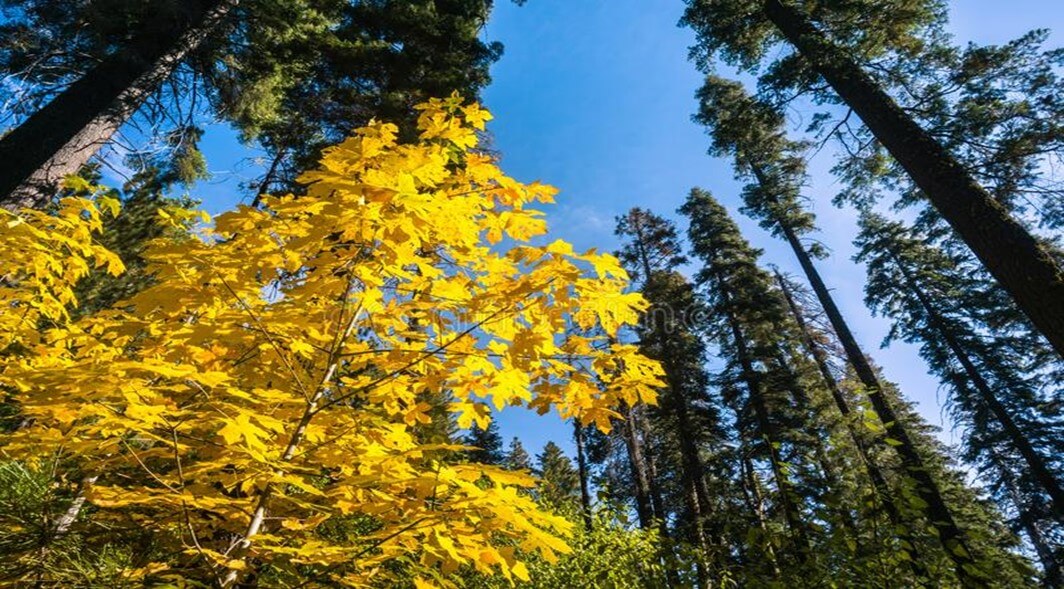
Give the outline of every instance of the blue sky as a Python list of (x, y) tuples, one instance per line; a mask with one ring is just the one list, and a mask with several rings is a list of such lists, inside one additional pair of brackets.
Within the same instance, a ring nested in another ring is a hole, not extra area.
[[(676, 26), (684, 6), (680, 0), (530, 0), (523, 8), (500, 0), (485, 33), (487, 38), (505, 43), (505, 56), (493, 67), (493, 84), (485, 91), (484, 101), (497, 117), (489, 126), (507, 172), (522, 181), (541, 180), (561, 189), (557, 205), (547, 210), (552, 236), (567, 239), (580, 248), (614, 249), (613, 218), (636, 205), (671, 216), (693, 185), (709, 189), (733, 212), (751, 243), (765, 250), (764, 260), (796, 275), (800, 272), (788, 249), (737, 213), (739, 184), (733, 180), (729, 162), (706, 156), (708, 142), (701, 128), (690, 121), (700, 77), (685, 57), (693, 34)], [(863, 304), (864, 269), (850, 261), (855, 227), (853, 213), (833, 208), (829, 201), (838, 188), (828, 171), (833, 154), (826, 148), (812, 164), (813, 178), (808, 190), (823, 232), (819, 237), (833, 254), (820, 268), (862, 343), (931, 423), (945, 427), (944, 441), (957, 441), (942, 413), (938, 385), (912, 347), (898, 342), (881, 351), (879, 346), (888, 324), (871, 316)], [(951, 28), (958, 42), (1001, 43), (1038, 26), (1064, 32), (1064, 3), (1057, 0), (957, 0), (952, 3)], [(211, 213), (231, 207), (238, 193), (237, 181), (255, 176), (248, 149), (237, 144), (232, 133), (217, 125), (205, 136), (205, 148), (215, 178), (192, 189)], [(519, 436), (532, 454), (552, 439), (570, 449), (571, 430), (557, 419), (509, 409), (499, 417), (504, 437)], [(1059, 31), (1050, 40), (1050, 46), (1062, 44)]]

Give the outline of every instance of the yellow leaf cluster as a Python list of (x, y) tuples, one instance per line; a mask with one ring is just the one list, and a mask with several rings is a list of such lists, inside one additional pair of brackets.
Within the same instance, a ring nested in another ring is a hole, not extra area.
[(94, 268), (101, 267), (115, 276), (125, 270), (119, 257), (94, 241), (94, 235), (102, 231), (104, 214), (117, 215), (118, 201), (102, 195), (94, 199), (71, 197), (61, 199), (54, 214), (32, 209), (14, 213), (0, 208), (0, 249), (4, 254), (0, 267), (0, 329), (7, 340), (4, 345), (16, 343), (28, 344), (36, 340), (39, 321), (64, 322), (69, 318), (68, 309), (77, 304), (73, 287)]
[(614, 258), (593, 251), (579, 254), (562, 241), (538, 248), (527, 242), (547, 231), (535, 203), (552, 202), (554, 189), (509, 179), (477, 146), (488, 112), (453, 97), (421, 105), (420, 140), (402, 144), (393, 125), (375, 122), (324, 153), (320, 167), (305, 174), (306, 195), (267, 196), (261, 209), (244, 206), (215, 218), (213, 227), (179, 239), (159, 239), (146, 252), (155, 282), (111, 310), (70, 322), (64, 309), (75, 303), (69, 287), (93, 265), (121, 265), (90, 238), (99, 225), (99, 211), (89, 200), (66, 200), (57, 215), (23, 213), (0, 230), (0, 247), (19, 254), (6, 261), (0, 320), (10, 333), (28, 333), (40, 316), (56, 319), (23, 353), (0, 359), (0, 384), (15, 390), (27, 425), (1, 440), (8, 455), (24, 458), (58, 453), (96, 480), (87, 497), (106, 518), (151, 529), (185, 560), (170, 568), (233, 584), (252, 567), (268, 562), (275, 574), (315, 572), (309, 585), (378, 586), (403, 563), (426, 572), (425, 579), (466, 566), (523, 580), (529, 574), (516, 555), (534, 551), (549, 559), (566, 550), (567, 521), (540, 510), (519, 488), (532, 482), (515, 473), (439, 460), (448, 447), (421, 444), (418, 429), (431, 422), (429, 400), (447, 398), (461, 425), (487, 424), (493, 410), (514, 404), (608, 427), (618, 405), (653, 401), (661, 370), (630, 346), (617, 343), (616, 331), (635, 322), (646, 303), (637, 295), (626, 294), (627, 278)]

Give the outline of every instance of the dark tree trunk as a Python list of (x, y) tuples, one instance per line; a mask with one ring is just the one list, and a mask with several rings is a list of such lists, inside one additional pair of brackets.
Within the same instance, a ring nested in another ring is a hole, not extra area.
[(689, 483), (686, 489), (685, 498), (688, 509), (692, 514), (692, 521), (689, 530), (689, 540), (693, 546), (698, 547), (699, 553), (695, 563), (698, 589), (709, 589), (711, 578), (706, 561), (708, 554), (708, 545), (700, 511), (700, 507), (696, 489), (687, 481)]
[(585, 440), (583, 427), (578, 421), (574, 420), (574, 437), (576, 446), (578, 471), (580, 481), (581, 503), (581, 514), (585, 528), (589, 533), (592, 529), (592, 522), (591, 499), (589, 489), (589, 478), (587, 461), (585, 451)]
[(1033, 547), (1042, 565), (1044, 578), (1043, 582), (1048, 589), (1058, 589), (1064, 585), (1064, 577), (1055, 549), (1040, 528), (1037, 516), (1032, 511), (1032, 507), (1019, 489), (1013, 476), (1007, 465), (1002, 462), (999, 456), (995, 451), (991, 449), (991, 459), (993, 464), (1001, 474), (1001, 478), (1011, 501), (1018, 511), (1018, 520)]
[[(742, 472), (744, 499), (756, 520), (758, 528), (763, 538), (769, 534), (763, 504), (763, 498), (760, 486), (749, 455), (749, 449), (746, 445), (745, 438), (740, 431), (740, 448), (741, 458), (740, 465)], [(771, 543), (763, 542), (775, 579), (781, 578), (781, 570), (774, 550)]]
[[(796, 548), (796, 555), (801, 562), (808, 561), (810, 545), (796, 505), (794, 501), (794, 490), (783, 468), (783, 463), (777, 446), (778, 438), (775, 425), (770, 417), (759, 372), (754, 368), (745, 337), (734, 313), (729, 308), (727, 319), (736, 350), (736, 355), (739, 362), (743, 380), (748, 390), (754, 413), (769, 459), (771, 468), (778, 490), (780, 505)], [(730, 295), (722, 280), (718, 285), (725, 307), (730, 307)]]
[(892, 253), (891, 258), (903, 276), (907, 286), (926, 313), (932, 328), (938, 333), (962, 367), (970, 383), (976, 390), (1004, 431), (1010, 442), (1023, 459), (1040, 485), (1051, 498), (1051, 510), (1058, 522), (1064, 524), (1064, 490), (1047, 465), (1045, 458), (1034, 448), (1025, 434), (1021, 431), (1008, 410), (998, 399), (954, 333), (948, 327), (928, 296), (914, 279), (910, 271), (898, 257)]
[(982, 581), (973, 577), (969, 570), (975, 567), (976, 562), (964, 534), (958, 525), (944, 499), (938, 484), (932, 477), (907, 430), (884, 393), (882, 384), (854, 337), (810, 257), (794, 232), (789, 226), (780, 224), (781, 229), (796, 255), (849, 360), (862, 384), (875, 412), (884, 426), (889, 437), (898, 443), (894, 448), (900, 456), (910, 477), (914, 479), (918, 493), (925, 504), (925, 515), (929, 523), (934, 527), (945, 550), (954, 563), (958, 578), (967, 586), (978, 587), (986, 585)]
[(907, 115), (887, 93), (840, 47), (815, 26), (803, 12), (785, 0), (764, 0), (763, 13), (849, 107), (854, 110), (878, 140), (901, 165), (932, 204), (1050, 342), (1060, 355), (1064, 357), (1064, 271), (1044, 247), (970, 176), (959, 162), (926, 131)]
[(684, 399), (677, 399), (676, 415), (680, 434), (679, 439), (684, 471), (684, 476), (693, 492), (698, 505), (698, 509), (695, 515), (701, 523), (710, 510), (711, 500), (706, 482), (705, 469), (695, 441), (695, 436), (686, 404)]
[(699, 587), (706, 588), (710, 586), (711, 580), (706, 560), (710, 557), (710, 548), (705, 527), (705, 520), (710, 508), (710, 497), (705, 478), (705, 470), (695, 442), (695, 433), (691, 422), (686, 400), (679, 395), (674, 383), (670, 383), (674, 399), (682, 463), (682, 475), (686, 487), (688, 508), (691, 514), (691, 541), (701, 551), (696, 565)]
[[(647, 469), (648, 489), (655, 519), (658, 525), (659, 533), (662, 538), (669, 538), (670, 536), (667, 518), (667, 512), (661, 488), (661, 483), (657, 466), (657, 451), (653, 443), (654, 439), (645, 414), (641, 414), (638, 421), (642, 435), (644, 456)], [(641, 409), (646, 410), (645, 404)]]
[(636, 408), (632, 408), (627, 411), (624, 427), (624, 435), (633, 481), (637, 515), (641, 529), (649, 529), (653, 522), (654, 516), (650, 502), (649, 483), (647, 477), (647, 469), (642, 449), (642, 443), (639, 437), (638, 426), (636, 422)]
[(220, 27), (240, 0), (200, 0), (188, 2), (180, 19), (141, 34), (127, 46), (103, 60), (32, 116), (0, 140), (0, 205), (10, 209), (26, 207), (41, 208), (49, 202), (63, 178), (78, 172), (171, 74), (180, 61)]

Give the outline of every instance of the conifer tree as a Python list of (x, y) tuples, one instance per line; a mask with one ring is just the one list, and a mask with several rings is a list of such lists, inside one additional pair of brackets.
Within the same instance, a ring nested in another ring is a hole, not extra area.
[(558, 445), (551, 441), (544, 446), (542, 452), (536, 456), (536, 467), (535, 472), (539, 480), (537, 489), (539, 501), (544, 504), (556, 508), (569, 505), (578, 500), (580, 485), (579, 476), (571, 461), (564, 453)]
[[(775, 489), (775, 496), (789, 531), (794, 557), (799, 564), (807, 564), (812, 557), (808, 523), (804, 521), (804, 501), (797, 491), (790, 472), (803, 461), (794, 434), (804, 421), (801, 411), (791, 411), (793, 400), (786, 398), (792, 375), (780, 359), (777, 339), (786, 319), (780, 297), (772, 291), (770, 279), (756, 265), (758, 253), (746, 243), (724, 209), (705, 190), (693, 189), (681, 212), (690, 218), (689, 236), (693, 254), (704, 264), (695, 278), (710, 304), (710, 322), (724, 327), (714, 334), (720, 356), (726, 359), (734, 379), (744, 389), (743, 398), (736, 403), (740, 428), (749, 428), (745, 437), (751, 451), (768, 461)], [(731, 387), (737, 393), (740, 387)]]
[[(805, 163), (801, 156), (802, 144), (787, 139), (781, 114), (770, 106), (749, 96), (738, 83), (709, 75), (699, 92), (700, 108), (696, 120), (707, 126), (713, 137), (711, 153), (721, 155), (730, 154), (734, 157), (736, 173), (753, 181), (743, 189), (744, 211), (759, 220), (762, 226), (788, 242), (826, 313), (880, 420), (888, 428), (891, 439), (901, 442), (898, 447), (922, 490), (929, 520), (939, 527), (939, 535), (947, 544), (947, 553), (956, 554), (948, 544), (955, 541), (964, 544), (961, 530), (954, 525), (948, 508), (925, 471), (922, 458), (910, 442), (887, 399), (881, 393), (883, 386), (858, 344), (812, 260), (823, 252), (817, 246), (807, 247), (801, 238), (815, 229), (815, 218), (802, 204), (800, 191), (805, 179)], [(877, 484), (889, 512), (895, 505), (885, 485)], [(844, 401), (833, 393), (836, 404), (844, 415), (850, 413)], [(966, 558), (958, 556), (958, 568), (970, 564)]]
[(191, 2), (172, 4), (145, 20), (128, 43), (102, 55), (98, 64), (88, 69), (64, 90), (0, 140), (0, 158), (7, 162), (0, 174), (0, 202), (9, 207), (41, 207), (50, 200), (61, 179), (78, 171), (140, 107), (172, 73), (177, 66), (211, 37), (220, 35), (239, 4), (238, 0), (196, 0)]
[[(925, 47), (918, 53), (886, 60), (878, 69), (890, 72), (889, 81), (901, 106), (944, 144), (994, 197), (1031, 230), (1060, 228), (1064, 222), (1064, 208), (1059, 175), (1052, 164), (1060, 158), (1064, 140), (1064, 100), (1064, 77), (1059, 75), (1064, 56), (1059, 50), (1045, 48), (1049, 30), (1034, 30), (1004, 44), (955, 46), (946, 34), (929, 30)], [(882, 146), (870, 139), (867, 128), (845, 125), (834, 135), (844, 144), (845, 152), (835, 170), (847, 183), (838, 199), (866, 208), (886, 193), (896, 196), (898, 206), (916, 207), (920, 223), (945, 224), (933, 208), (925, 207), (922, 193), (896, 161), (885, 156)], [(813, 127), (822, 129), (829, 121), (824, 120)]]
[[(0, 141), (0, 157), (9, 163), (0, 172), (0, 203), (7, 207), (42, 206), (54, 196), (54, 186), (66, 175), (76, 172), (136, 113), (141, 113), (177, 146), (194, 146), (199, 134), (196, 117), (219, 116), (234, 124), (245, 140), (256, 142), (266, 150), (266, 173), (251, 188), (255, 191), (296, 188), (295, 176), (316, 164), (323, 147), (342, 140), (349, 131), (375, 118), (399, 122), (408, 136), (414, 135), (415, 103), (457, 91), (472, 99), (488, 81), (488, 66), (501, 56), (501, 44), (483, 42), (479, 33), (492, 7), (492, 0), (351, 2), (346, 0), (257, 1), (217, 0), (84, 3), (58, 3), (54, 0), (6, 0), (21, 18), (4, 25), (10, 33), (0, 52), (0, 68), (22, 80), (22, 85), (49, 95)], [(162, 92), (167, 98), (147, 111), (140, 106)], [(64, 45), (73, 37), (81, 39), (72, 48)], [(27, 62), (55, 66), (26, 68)]]
[(590, 489), (590, 468), (587, 457), (585, 428), (578, 422), (574, 421), (573, 426), (577, 458), (577, 467), (580, 485), (580, 497), (581, 515), (586, 531), (590, 532), (593, 524), (593, 516)]
[[(1061, 526), (1064, 504), (1060, 469), (1051, 458), (1062, 451), (1056, 416), (1046, 414), (1047, 400), (1024, 376), (1023, 358), (1009, 355), (1008, 350), (994, 345), (989, 329), (967, 311), (969, 281), (949, 256), (925, 243), (899, 223), (869, 212), (861, 217), (861, 233), (855, 243), (860, 248), (858, 259), (867, 263), (869, 278), (866, 291), (869, 306), (894, 320), (890, 337), (917, 343), (930, 367), (951, 391), (953, 412), (967, 431), (968, 455), (989, 472), (1004, 497), (1011, 497), (1004, 482), (1015, 478), (1036, 492), (1014, 508), (1028, 511), (1034, 506), (1045, 506), (1051, 515), (1050, 525)], [(1017, 461), (1021, 466), (1017, 472), (1010, 472)]]
[(462, 441), (465, 445), (475, 447), (467, 453), (469, 461), (483, 464), (496, 465), (503, 464), (506, 458), (502, 449), (502, 440), (497, 423), (493, 421), (483, 428), (479, 424), (475, 423), (470, 427), (469, 431), (464, 437)]
[[(888, 53), (907, 55), (921, 50), (922, 33), (942, 20), (943, 5), (936, 0), (875, 2), (862, 0), (838, 5), (787, 0), (723, 1), (689, 0), (683, 21), (695, 30), (699, 43), (691, 53), (704, 72), (712, 69), (711, 60), (718, 55), (731, 64), (759, 74), (766, 90), (783, 94), (789, 91), (814, 93), (826, 101), (841, 101), (860, 117), (867, 128), (901, 166), (925, 196), (1059, 353), (1064, 357), (1064, 270), (1049, 250), (988, 193), (945, 146), (898, 105), (884, 85), (869, 74), (863, 63)], [(792, 50), (773, 62), (769, 57), (781, 43)]]
[[(704, 345), (693, 329), (699, 313), (699, 306), (692, 287), (676, 270), (684, 261), (678, 234), (672, 223), (650, 212), (636, 208), (618, 219), (616, 234), (625, 239), (619, 257), (631, 274), (640, 279), (642, 293), (651, 305), (639, 330), (642, 352), (662, 362), (667, 384), (657, 411), (659, 418), (658, 437), (671, 440), (678, 450), (680, 490), (687, 512), (685, 537), (708, 557), (711, 542), (719, 541), (721, 530), (706, 530), (713, 517), (713, 502), (707, 482), (707, 471), (700, 448), (717, 446), (723, 438), (716, 399), (710, 393)], [(700, 585), (709, 583), (709, 572), (699, 564)]]
[(777, 269), (775, 273), (777, 282), (793, 319), (800, 329), (803, 347), (807, 354), (813, 358), (822, 379), (841, 417), (858, 458), (858, 466), (866, 471), (872, 489), (873, 505), (881, 505), (900, 542), (896, 546), (888, 536), (887, 544), (893, 552), (902, 553), (916, 579), (927, 579), (929, 574), (921, 563), (923, 557), (915, 551), (916, 541), (911, 531), (911, 522), (905, 521), (887, 477), (880, 463), (883, 459), (875, 450), (866, 430), (862, 428), (853, 409), (854, 402), (848, 391), (844, 391), (839, 381), (838, 368), (834, 366), (829, 352), (835, 345), (834, 338), (824, 330), (817, 329), (807, 314), (807, 309), (797, 301), (802, 287), (784, 276)]
[(511, 439), (503, 464), (508, 470), (517, 470), (532, 471), (532, 463), (531, 458), (518, 438), (515, 437)]

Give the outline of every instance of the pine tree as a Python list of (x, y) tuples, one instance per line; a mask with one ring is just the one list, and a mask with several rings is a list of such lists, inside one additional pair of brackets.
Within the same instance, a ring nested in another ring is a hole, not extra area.
[(580, 484), (579, 476), (570, 459), (566, 456), (558, 445), (553, 442), (548, 442), (544, 447), (542, 452), (536, 456), (536, 467), (535, 472), (539, 479), (539, 483), (537, 488), (538, 498), (543, 504), (557, 508), (569, 505), (578, 500)]
[(880, 459), (875, 453), (866, 431), (861, 429), (852, 408), (852, 401), (840, 385), (837, 369), (833, 367), (826, 347), (830, 346), (830, 337), (822, 331), (818, 332), (812, 325), (804, 310), (797, 301), (796, 292), (800, 290), (800, 286), (786, 278), (777, 269), (776, 279), (790, 311), (801, 332), (803, 346), (807, 354), (814, 359), (824, 384), (841, 416), (859, 459), (860, 466), (867, 472), (874, 493), (875, 503), (881, 503), (890, 523), (896, 531), (900, 545), (893, 550), (904, 552), (916, 579), (927, 578), (927, 570), (920, 564), (921, 556), (915, 553), (915, 540), (909, 530), (911, 523), (904, 520), (886, 476), (879, 463)]
[[(884, 86), (867, 72), (855, 56), (868, 60), (885, 53), (906, 53), (920, 47), (921, 32), (941, 19), (942, 4), (931, 0), (911, 2), (883, 2), (859, 1), (837, 6), (781, 0), (733, 1), (688, 0), (684, 22), (695, 30), (700, 44), (691, 52), (704, 70), (711, 70), (710, 60), (718, 54), (731, 64), (765, 73), (761, 78), (767, 88), (782, 93), (788, 90), (817, 92), (827, 100), (840, 100), (857, 114), (880, 143), (903, 168), (926, 197), (1060, 354), (1064, 357), (1064, 272), (1049, 250), (981, 186), (954, 155), (897, 104)], [(762, 66), (772, 48), (782, 43), (793, 49), (779, 60)], [(868, 23), (875, 23), (876, 35), (867, 35)], [(822, 80), (831, 91), (818, 90)]]
[[(969, 459), (988, 470), (1001, 496), (1011, 503), (1018, 497), (1007, 488), (1018, 483), (1037, 490), (1014, 507), (1021, 512), (1044, 506), (1052, 516), (1040, 525), (1061, 526), (1064, 503), (1060, 470), (1049, 457), (1059, 455), (1061, 434), (1054, 415), (1045, 415), (1047, 401), (1025, 377), (1021, 357), (1011, 356), (1006, 349), (995, 345), (989, 329), (969, 313), (970, 282), (949, 256), (926, 244), (904, 226), (872, 213), (861, 217), (861, 232), (855, 243), (860, 249), (858, 259), (867, 263), (869, 278), (866, 293), (869, 306), (894, 320), (891, 336), (919, 344), (922, 356), (951, 392), (953, 413), (966, 430)], [(1034, 543), (1035, 532), (1029, 528), (1027, 534)], [(1048, 571), (1056, 564), (1044, 562)]]
[(212, 36), (219, 35), (238, 4), (238, 0), (196, 0), (173, 7), (146, 22), (128, 44), (107, 55), (68, 87), (0, 140), (0, 158), (7, 162), (0, 174), (0, 202), (9, 208), (40, 207), (48, 202), (61, 179), (80, 170), (92, 156), (172, 73), (174, 68)]
[[(948, 544), (954, 541), (964, 544), (961, 530), (953, 524), (949, 509), (924, 470), (923, 461), (895, 416), (893, 408), (881, 393), (884, 386), (877, 377), (812, 260), (823, 252), (815, 246), (807, 247), (801, 238), (815, 229), (815, 218), (801, 203), (801, 188), (805, 179), (805, 163), (801, 156), (802, 144), (789, 140), (784, 132), (782, 115), (771, 107), (750, 97), (738, 83), (710, 76), (699, 91), (700, 109), (696, 119), (709, 128), (713, 137), (712, 153), (734, 156), (736, 173), (753, 181), (743, 189), (744, 211), (759, 220), (762, 226), (787, 241), (799, 262), (859, 378), (882, 423), (888, 427), (891, 438), (900, 442), (899, 449), (916, 478), (928, 510), (927, 517), (939, 527), (939, 536), (945, 540), (947, 553), (956, 554)], [(876, 485), (889, 512), (896, 511), (896, 505), (882, 481)], [(836, 404), (845, 417), (850, 411), (844, 400), (832, 392)], [(970, 563), (963, 557), (958, 555), (958, 568)], [(875, 474), (873, 465), (872, 479), (882, 479)]]
[[(924, 48), (917, 54), (887, 60), (877, 67), (890, 73), (889, 81), (901, 106), (950, 150), (1000, 204), (1033, 230), (1060, 228), (1064, 222), (1059, 175), (1050, 163), (1060, 157), (1064, 127), (1060, 123), (1064, 114), (1064, 77), (1059, 75), (1064, 56), (1059, 50), (1045, 50), (1048, 30), (1034, 30), (1002, 45), (976, 45), (956, 47), (945, 33), (929, 30)], [(924, 220), (945, 225), (934, 209), (925, 207), (922, 193), (896, 161), (886, 157), (881, 145), (871, 140), (867, 129), (848, 126), (835, 136), (845, 145), (845, 154), (835, 169), (848, 185), (838, 198), (866, 209), (884, 193), (897, 194), (897, 206), (915, 206)]]
[(581, 517), (586, 531), (590, 532), (593, 524), (593, 515), (590, 490), (590, 469), (587, 457), (585, 428), (578, 422), (574, 420), (573, 425), (574, 432), (573, 436), (577, 454), (577, 466), (580, 485), (580, 495)]
[[(743, 398), (735, 403), (740, 428), (748, 428), (745, 438), (752, 452), (768, 461), (775, 489), (775, 496), (787, 526), (795, 559), (801, 564), (808, 563), (812, 557), (808, 523), (803, 520), (804, 500), (797, 491), (790, 472), (802, 462), (800, 447), (794, 435), (805, 421), (804, 406), (792, 412), (793, 400), (785, 396), (792, 391), (793, 374), (780, 359), (778, 345), (786, 316), (779, 296), (771, 290), (770, 278), (755, 265), (759, 253), (745, 242), (723, 208), (705, 191), (694, 188), (681, 211), (691, 219), (689, 234), (693, 254), (705, 264), (695, 279), (709, 301), (711, 322), (724, 327), (714, 334), (720, 355), (727, 360), (734, 379), (744, 388)], [(740, 387), (730, 387), (736, 394)]]
[[(718, 444), (723, 437), (719, 424), (716, 402), (710, 395), (704, 345), (692, 328), (699, 311), (692, 286), (675, 270), (684, 260), (678, 234), (672, 223), (645, 210), (634, 209), (618, 219), (616, 234), (626, 239), (619, 256), (631, 274), (641, 278), (642, 293), (651, 305), (639, 331), (642, 352), (662, 362), (667, 386), (662, 394), (658, 411), (659, 437), (670, 440), (678, 448), (680, 489), (688, 515), (685, 536), (704, 553), (709, 555), (711, 536), (720, 537), (720, 531), (707, 531), (706, 526), (712, 517), (713, 502), (708, 488), (706, 470), (700, 448)], [(709, 583), (709, 572), (700, 566), (700, 584)], [(663, 436), (664, 430), (672, 430), (672, 435)]]
[(531, 471), (533, 467), (530, 455), (527, 452), (518, 438), (515, 437), (511, 439), (503, 464), (508, 470), (518, 470)]
[[(15, 14), (23, 18), (5, 26), (14, 32), (0, 52), (0, 67), (52, 98), (0, 140), (0, 156), (9, 163), (0, 174), (0, 203), (7, 207), (42, 206), (54, 196), (53, 186), (66, 175), (78, 171), (135, 112), (146, 115), (163, 136), (150, 138), (164, 145), (171, 134), (175, 146), (194, 146), (199, 134), (195, 117), (223, 117), (235, 125), (245, 140), (259, 143), (267, 153), (267, 172), (251, 187), (257, 194), (270, 189), (296, 189), (295, 176), (316, 164), (324, 146), (341, 141), (351, 129), (383, 117), (401, 124), (407, 137), (414, 135), (415, 103), (457, 91), (472, 99), (488, 81), (488, 66), (501, 56), (501, 44), (481, 41), (480, 32), (492, 7), (492, 0), (351, 2), (346, 0), (258, 1), (208, 0), (108, 4), (89, 2), (57, 6), (55, 0), (7, 1), (24, 5)], [(73, 36), (86, 39), (75, 52), (62, 45)], [(27, 62), (56, 65), (22, 70)], [(149, 110), (140, 107), (150, 98), (159, 100)]]
[(481, 428), (478, 424), (474, 423), (462, 440), (463, 444), (477, 448), (467, 453), (469, 461), (482, 464), (497, 465), (503, 464), (506, 459), (502, 449), (502, 440), (497, 423), (493, 421), (485, 428)]

